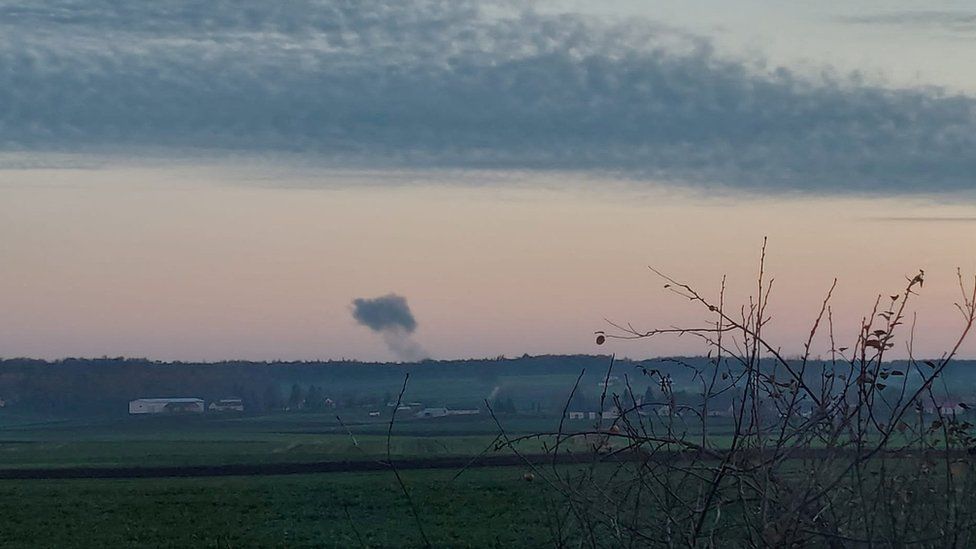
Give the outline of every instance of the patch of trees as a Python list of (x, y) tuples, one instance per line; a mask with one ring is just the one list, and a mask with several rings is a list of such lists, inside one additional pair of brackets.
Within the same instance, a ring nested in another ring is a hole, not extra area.
[[(575, 378), (583, 368), (588, 374), (572, 402), (573, 409), (589, 409), (598, 406), (601, 391), (596, 385), (605, 373), (610, 357), (582, 355), (547, 356), (439, 361), (429, 360), (411, 364), (340, 361), (322, 362), (261, 362), (233, 361), (213, 363), (164, 362), (122, 358), (69, 359), (50, 361), (23, 358), (0, 360), (0, 395), (11, 408), (47, 414), (125, 414), (127, 402), (135, 398), (189, 396), (213, 400), (232, 396), (243, 398), (249, 412), (259, 412), (286, 408), (320, 410), (328, 397), (341, 406), (382, 406), (393, 399), (387, 388), (399, 386), (405, 373), (410, 372), (414, 387), (432, 380), (475, 379), (489, 387), (505, 377), (559, 374)], [(629, 372), (644, 399), (660, 400), (660, 390), (653, 387), (644, 390), (648, 382), (642, 371), (666, 372), (672, 383), (672, 396), (680, 403), (697, 399), (693, 366), (703, 368), (708, 364), (705, 358), (682, 358), (679, 365), (674, 358), (639, 361), (617, 360), (614, 372)], [(501, 414), (519, 406), (528, 411), (541, 407), (532, 403), (544, 401), (549, 408), (566, 395), (527, 394), (523, 401), (499, 401)], [(976, 380), (975, 369), (959, 367), (953, 383), (971, 383)], [(623, 394), (625, 387), (618, 384), (611, 390)]]

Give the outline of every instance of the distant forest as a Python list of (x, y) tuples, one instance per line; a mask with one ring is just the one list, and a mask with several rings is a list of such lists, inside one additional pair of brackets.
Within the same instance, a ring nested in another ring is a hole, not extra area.
[[(610, 356), (572, 355), (525, 356), (514, 358), (451, 360), (428, 360), (415, 363), (373, 363), (350, 361), (306, 362), (266, 362), (232, 361), (211, 363), (165, 362), (126, 358), (66, 359), (54, 361), (20, 358), (0, 360), (0, 396), (8, 410), (57, 415), (68, 414), (124, 414), (129, 400), (146, 397), (197, 397), (210, 401), (233, 396), (243, 398), (249, 414), (298, 407), (307, 401), (313, 410), (327, 400), (339, 407), (381, 407), (395, 397), (409, 371), (410, 388), (406, 397), (432, 406), (477, 407), (487, 399), (503, 397), (506, 407), (554, 413), (560, 410), (581, 372), (585, 371), (572, 405), (578, 409), (593, 408), (599, 398), (610, 361)], [(652, 396), (660, 380), (643, 372), (661, 372), (668, 377), (677, 396), (687, 395), (690, 402), (700, 389), (696, 371), (707, 371), (711, 363), (705, 357), (674, 357), (639, 361), (618, 359), (614, 364), (609, 392)], [(976, 361), (959, 361), (947, 371), (944, 392), (962, 391), (959, 397), (970, 398), (976, 386)], [(808, 371), (817, 372), (830, 365), (818, 363)]]

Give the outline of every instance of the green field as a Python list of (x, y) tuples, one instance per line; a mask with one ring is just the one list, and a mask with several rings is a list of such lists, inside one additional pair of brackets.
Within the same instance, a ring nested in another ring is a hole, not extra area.
[[(250, 464), (379, 459), (386, 456), (388, 423), (380, 422), (340, 425), (333, 416), (322, 414), (278, 414), (267, 416), (239, 417), (145, 417), (106, 419), (41, 421), (10, 421), (0, 429), (0, 468), (184, 466), (196, 465)], [(404, 458), (456, 456), (475, 456), (489, 449), (491, 453), (507, 453), (504, 449), (495, 452), (492, 444), (500, 432), (494, 421), (484, 416), (397, 421), (394, 427), (390, 450), (393, 456)], [(512, 435), (557, 431), (559, 422), (556, 417), (515, 417), (499, 419), (507, 434)], [(543, 438), (520, 443), (519, 450), (526, 453), (544, 452)], [(592, 429), (593, 421), (565, 422), (564, 431)], [(727, 438), (717, 425), (710, 436), (714, 444), (721, 444)]]
[[(0, 516), (4, 516), (1, 543), (4, 547), (357, 547), (398, 547), (423, 545), (414, 520), (391, 472), (187, 479), (33, 481), (0, 481)], [(438, 547), (488, 547), (545, 546), (550, 537), (546, 523), (547, 489), (542, 482), (525, 482), (520, 468), (471, 469), (452, 481), (455, 471), (407, 471), (403, 473), (430, 541)]]
[[(78, 547), (101, 546), (173, 547), (334, 546), (406, 547), (423, 545), (415, 520), (391, 470), (298, 475), (128, 479), (0, 480), (0, 547)], [(28, 469), (164, 467), (383, 460), (386, 456), (388, 421), (340, 421), (332, 414), (296, 413), (154, 417), (52, 418), (5, 413), (0, 416), (0, 469)], [(461, 468), (401, 471), (432, 544), (439, 547), (546, 546), (552, 538), (547, 520), (557, 499), (545, 482), (524, 480), (527, 465), (466, 469), (455, 479)], [(491, 417), (482, 416), (427, 419), (406, 418), (395, 421), (389, 452), (400, 460), (457, 456), (471, 459), (488, 450), (488, 456), (511, 452), (491, 449), (500, 429)], [(558, 417), (522, 414), (498, 418), (510, 436), (557, 430)], [(543, 453), (543, 438), (523, 442), (518, 449), (529, 454)], [(566, 431), (592, 429), (592, 421), (566, 422)], [(575, 450), (568, 442), (562, 449)], [(584, 444), (577, 450), (589, 453)]]
[[(133, 479), (0, 480), (0, 547), (178, 546), (231, 547), (276, 546), (393, 547), (422, 545), (416, 523), (391, 471), (303, 475)], [(324, 414), (278, 414), (265, 416), (141, 417), (56, 419), (5, 415), (0, 426), (0, 469), (84, 467), (137, 467), (360, 460), (385, 458), (387, 422), (339, 424), (335, 417)], [(437, 546), (544, 546), (549, 534), (544, 523), (546, 484), (523, 480), (524, 467), (466, 469), (456, 480), (457, 469), (402, 471), (429, 538)], [(396, 423), (390, 453), (401, 458), (476, 456), (494, 441), (498, 427), (488, 418), (449, 418)], [(555, 423), (545, 418), (510, 418), (516, 432), (551, 429)], [(525, 446), (527, 451), (542, 451), (537, 444)]]
[[(334, 416), (314, 414), (279, 414), (272, 416), (242, 417), (210, 417), (136, 418), (10, 422), (0, 430), (0, 468), (167, 466), (276, 463), (374, 459), (385, 457), (388, 423), (339, 425)], [(487, 418), (439, 418), (431, 420), (415, 420), (396, 423), (391, 441), (391, 454), (398, 457), (474, 456), (491, 447), (499, 429)], [(515, 433), (555, 430), (557, 421), (545, 418), (523, 418), (506, 421)], [(540, 442), (527, 442), (520, 447), (527, 452), (542, 451)]]

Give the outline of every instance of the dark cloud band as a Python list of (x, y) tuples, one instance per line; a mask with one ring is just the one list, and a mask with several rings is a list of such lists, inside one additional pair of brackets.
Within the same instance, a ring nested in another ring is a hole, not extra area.
[(915, 29), (922, 28), (930, 28), (943, 30), (949, 32), (970, 34), (976, 31), (976, 13), (969, 11), (912, 10), (914, 11), (896, 11), (870, 15), (840, 17), (840, 21), (853, 24), (896, 26)]
[(609, 25), (575, 16), (549, 16), (496, 3), (486, 12), (475, 2), (422, 0), (188, 2), (181, 0), (137, 2), (47, 0), (43, 2), (0, 2), (0, 151), (119, 151), (131, 146), (173, 151), (192, 149), (298, 153), (339, 165), (380, 164), (415, 167), (470, 167), (604, 171), (635, 178), (802, 191), (931, 192), (968, 190), (976, 187), (976, 100), (929, 90), (890, 90), (845, 78), (810, 81), (783, 69), (769, 70), (719, 57), (705, 41), (650, 24)]

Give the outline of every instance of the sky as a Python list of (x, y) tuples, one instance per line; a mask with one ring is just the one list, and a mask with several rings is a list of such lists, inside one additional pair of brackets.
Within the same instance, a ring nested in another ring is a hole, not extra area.
[[(775, 276), (770, 333), (786, 352), (798, 352), (828, 286), (838, 277), (833, 309), (839, 337), (852, 336), (877, 295), (896, 293), (920, 268), (926, 271), (926, 287), (917, 300), (919, 352), (940, 355), (958, 329), (956, 267), (976, 273), (976, 75), (969, 66), (976, 49), (976, 11), (962, 2), (607, 1), (597, 2), (338, 1), (117, 3), (109, 0), (0, 2), (0, 357), (131, 356), (159, 359), (408, 359), (612, 351), (634, 357), (700, 353), (701, 344), (684, 337), (596, 347), (592, 335), (610, 320), (645, 328), (701, 324), (708, 316), (665, 290), (648, 265), (714, 293), (727, 274), (730, 303), (746, 303), (753, 287), (762, 238), (769, 238), (767, 270)], [(413, 322), (392, 336), (356, 319), (360, 304), (390, 296)]]

